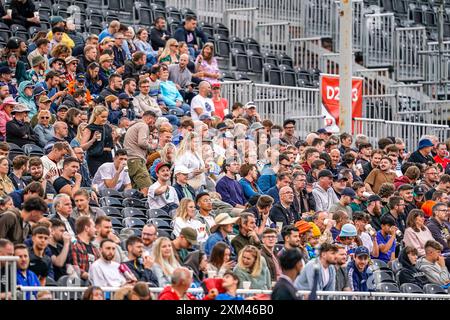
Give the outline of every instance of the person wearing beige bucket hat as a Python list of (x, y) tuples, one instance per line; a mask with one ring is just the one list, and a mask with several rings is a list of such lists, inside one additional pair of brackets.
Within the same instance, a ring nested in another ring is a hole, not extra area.
[(228, 213), (219, 213), (215, 218), (215, 225), (210, 228), (211, 234), (205, 244), (205, 252), (209, 257), (211, 253), (214, 246), (217, 242), (223, 242), (227, 244), (230, 249), (232, 260), (236, 257), (234, 249), (231, 244), (227, 236), (233, 233), (233, 225), (241, 218), (239, 217), (232, 218)]

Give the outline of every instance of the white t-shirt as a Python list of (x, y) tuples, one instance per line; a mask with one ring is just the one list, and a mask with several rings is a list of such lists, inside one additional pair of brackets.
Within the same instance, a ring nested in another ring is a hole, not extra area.
[(186, 227), (190, 227), (197, 231), (197, 241), (200, 242), (206, 242), (208, 235), (206, 231), (206, 226), (198, 220), (194, 219), (191, 219), (186, 221), (181, 218), (182, 217), (177, 217), (175, 220), (174, 225), (174, 229), (173, 234), (177, 237), (178, 237), (182, 229)]
[(40, 158), (43, 164), (43, 176), (45, 177), (49, 171), (53, 168), (57, 171), (57, 175), (53, 178), (51, 182), (53, 182), (61, 175), (63, 167), (63, 160), (56, 164), (56, 163), (49, 159), (47, 155), (45, 155)]
[[(109, 179), (113, 179), (117, 171), (115, 167), (113, 162), (108, 162), (110, 163), (105, 163), (100, 166), (97, 171), (92, 181), (92, 185), (97, 185), (99, 190), (107, 189), (106, 184), (105, 186), (104, 180)], [(123, 169), (116, 184), (114, 187), (115, 190), (119, 190), (123, 186), (131, 183), (128, 173)]]
[(100, 258), (91, 265), (89, 269), (89, 278), (93, 286), (108, 287), (119, 287), (126, 283), (125, 277), (120, 273), (119, 268), (120, 264), (114, 261), (108, 262), (101, 258)]
[[(216, 111), (215, 110), (214, 103), (211, 98), (205, 98), (199, 95), (197, 95), (192, 99), (191, 104), (191, 117), (193, 121), (198, 120), (200, 115), (205, 113), (211, 116), (212, 112)], [(203, 113), (199, 114), (198, 115), (195, 111), (196, 108), (201, 108)]]
[(160, 195), (155, 196), (155, 192), (159, 187), (160, 189), (161, 185), (158, 180), (155, 183), (151, 185), (148, 191), (148, 198), (149, 208), (152, 209), (159, 209), (170, 203), (174, 203), (179, 204), (179, 202), (177, 194), (175, 189), (171, 186), (170, 185), (168, 191)]
[(369, 251), (369, 253), (372, 253), (373, 249), (373, 241), (369, 234), (365, 232), (362, 232), (360, 236), (361, 242), (362, 240), (363, 246), (365, 246)]

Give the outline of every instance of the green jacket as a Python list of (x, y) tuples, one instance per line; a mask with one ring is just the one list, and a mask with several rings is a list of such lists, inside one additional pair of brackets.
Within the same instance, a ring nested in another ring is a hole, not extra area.
[[(15, 73), (15, 78), (17, 79), (17, 83), (19, 84), (23, 81), (29, 80), (27, 76), (25, 63), (21, 61), (17, 61), (17, 63)], [(7, 66), (9, 66), (8, 65), (7, 61), (5, 61), (0, 63), (0, 67)]]

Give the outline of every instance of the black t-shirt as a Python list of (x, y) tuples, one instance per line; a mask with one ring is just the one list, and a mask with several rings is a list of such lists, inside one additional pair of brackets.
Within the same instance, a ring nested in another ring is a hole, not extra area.
[(30, 261), (29, 270), (33, 271), (38, 277), (47, 278), (45, 277), (50, 276), (52, 278), (54, 277), (53, 273), (52, 262), (50, 257), (44, 254), (44, 256), (42, 257), (36, 256), (32, 249), (31, 251), (30, 249), (29, 258), (30, 256)]
[[(68, 254), (66, 260), (66, 261), (63, 267), (58, 267), (54, 265), (53, 266), (54, 276), (54, 280), (56, 281), (61, 277), (65, 275), (67, 275), (66, 264), (71, 262), (70, 261), (70, 254)], [(58, 256), (61, 252), (63, 248), (63, 244), (59, 243), (57, 243), (55, 248), (54, 246), (49, 244), (48, 247), (50, 249), (52, 257), (53, 256)]]
[(53, 186), (56, 192), (56, 194), (59, 194), (62, 188), (63, 188), (67, 185), (74, 185), (74, 183), (72, 180), (68, 180), (61, 176), (60, 176), (53, 182)]

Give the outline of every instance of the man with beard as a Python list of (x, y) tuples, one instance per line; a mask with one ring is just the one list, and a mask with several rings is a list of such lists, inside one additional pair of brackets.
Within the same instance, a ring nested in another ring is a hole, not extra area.
[(71, 250), (71, 254), (72, 264), (75, 269), (79, 269), (80, 273), (80, 278), (85, 281), (89, 280), (89, 270), (94, 261), (98, 259), (99, 255), (98, 249), (91, 243), (95, 238), (96, 231), (94, 221), (89, 217), (84, 216), (77, 219), (76, 224), (77, 241), (72, 245)]
[(136, 277), (138, 281), (143, 281), (150, 284), (151, 286), (158, 287), (159, 285), (157, 277), (153, 273), (151, 269), (153, 265), (153, 259), (144, 249), (144, 243), (142, 239), (136, 236), (132, 236), (126, 240), (126, 245), (128, 253), (128, 261), (125, 263), (128, 267), (133, 273)]
[(365, 212), (369, 214), (371, 219), (370, 223), (373, 228), (378, 231), (381, 229), (381, 209), (382, 205), (381, 202), (381, 198), (377, 195), (371, 195), (368, 199), (367, 203), (367, 207), (365, 211)]
[(55, 191), (51, 181), (50, 180), (53, 176), (50, 170), (44, 178), (44, 168), (42, 160), (38, 157), (30, 157), (28, 164), (29, 172), (30, 176), (25, 176), (24, 179), (27, 185), (33, 182), (39, 182), (44, 190), (46, 195), (52, 197), (50, 196), (56, 195), (56, 191)]
[(372, 275), (372, 270), (368, 269), (370, 256), (369, 251), (366, 247), (362, 246), (355, 249), (355, 259), (350, 262), (347, 268), (348, 270), (348, 276), (350, 279), (351, 291), (362, 292), (373, 291), (373, 288), (369, 282)]
[(100, 245), (100, 249), (101, 257), (92, 264), (89, 270), (89, 278), (93, 286), (110, 287), (119, 287), (125, 284), (127, 281), (124, 276), (119, 270), (120, 264), (114, 261), (113, 261), (115, 254), (116, 249), (116, 245), (113, 241), (109, 239), (104, 239)]
[(72, 236), (65, 230), (65, 224), (59, 219), (55, 218), (51, 220), (50, 236), (48, 240), (48, 248), (51, 250), (52, 254), (51, 258), (52, 260), (54, 275), (54, 280), (57, 281), (61, 277), (67, 274), (66, 265), (68, 261)]
[(340, 201), (331, 206), (330, 211), (328, 212), (333, 213), (339, 210), (344, 211), (345, 211), (351, 220), (353, 211), (350, 205), (355, 197), (356, 197), (356, 193), (355, 192), (352, 188), (346, 187), (342, 192), (341, 196)]
[[(405, 217), (405, 221), (408, 216), (409, 212), (414, 209), (417, 209), (417, 206), (415, 205), (414, 198), (414, 192), (413, 194), (414, 187), (410, 184), (404, 184), (398, 188), (399, 196), (402, 197), (405, 203), (404, 212)], [(404, 231), (403, 229), (402, 232)]]
[(246, 202), (242, 186), (236, 179), (236, 176), (239, 172), (240, 167), (239, 162), (235, 159), (231, 158), (226, 160), (223, 165), (223, 171), (225, 172), (225, 176), (220, 179), (217, 183), (216, 187), (216, 191), (221, 195), (223, 201), (231, 205), (236, 208), (245, 209)]
[(99, 216), (95, 221), (96, 234), (96, 238), (92, 243), (98, 248), (100, 248), (100, 245), (103, 241), (108, 239), (114, 242), (116, 245), (115, 256), (114, 254), (113, 260), (118, 263), (122, 263), (127, 260), (126, 256), (120, 246), (120, 240), (112, 231), (112, 225), (111, 218), (107, 216)]
[(290, 249), (296, 248), (300, 250), (300, 236), (298, 228), (292, 225), (288, 225), (283, 227), (281, 231), (281, 235), (284, 241), (284, 246), (278, 253), (278, 257), (280, 257), (282, 253), (283, 252)]
[(383, 156), (383, 151), (376, 149), (377, 150), (373, 150), (371, 154), (370, 161), (362, 165), (363, 173), (361, 176), (362, 181), (364, 181), (372, 170), (378, 167), (379, 164)]
[(108, 82), (109, 80), (109, 85), (105, 89), (104, 88), (100, 94), (100, 95), (104, 100), (107, 96), (112, 95), (118, 97), (122, 90), (123, 83), (122, 78), (119, 74), (115, 73), (109, 77)]
[(377, 194), (382, 184), (386, 182), (393, 183), (396, 177), (395, 173), (391, 171), (392, 162), (391, 158), (387, 157), (383, 157), (380, 162), (379, 168), (373, 169), (364, 181), (366, 188), (367, 192), (373, 193)]
[(394, 196), (389, 199), (389, 205), (388, 203), (390, 210), (382, 217), (386, 216), (390, 216), (395, 222), (396, 226), (403, 234), (405, 231), (406, 227), (405, 206), (405, 199), (399, 196)]
[(312, 290), (316, 278), (315, 274), (318, 266), (317, 291), (335, 291), (336, 277), (336, 271), (334, 267), (336, 263), (336, 254), (338, 251), (338, 247), (334, 244), (323, 243), (319, 250), (319, 257), (311, 260), (306, 264), (300, 276), (296, 279), (294, 284), (297, 290)]
[(81, 185), (82, 176), (78, 173), (80, 166), (79, 162), (77, 158), (69, 157), (64, 160), (63, 168), (63, 172), (60, 177), (59, 177), (54, 181), (53, 185), (55, 189), (58, 194), (63, 193), (68, 195), (71, 197), (80, 189)]
[(423, 189), (425, 193), (436, 187), (436, 186), (439, 181), (439, 172), (437, 168), (433, 165), (424, 169), (423, 174), (423, 179), (421, 184), (420, 185)]
[(152, 255), (153, 244), (156, 240), (158, 236), (156, 226), (152, 224), (148, 224), (143, 227), (141, 235), (141, 239), (142, 239), (144, 245), (144, 249), (148, 255)]
[(338, 250), (336, 256), (336, 263), (335, 267), (336, 271), (336, 288), (335, 286), (336, 291), (351, 291), (349, 277), (347, 269), (347, 263), (348, 259), (346, 247), (342, 245), (338, 245)]

